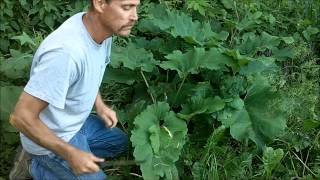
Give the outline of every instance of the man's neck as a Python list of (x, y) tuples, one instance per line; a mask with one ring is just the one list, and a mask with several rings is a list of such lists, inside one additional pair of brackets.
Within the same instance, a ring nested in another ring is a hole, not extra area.
[(88, 31), (93, 40), (97, 43), (100, 44), (107, 38), (113, 35), (111, 34), (113, 33), (106, 32), (103, 27), (101, 23), (97, 14), (93, 12), (89, 11), (83, 17), (83, 19), (82, 19), (87, 31)]

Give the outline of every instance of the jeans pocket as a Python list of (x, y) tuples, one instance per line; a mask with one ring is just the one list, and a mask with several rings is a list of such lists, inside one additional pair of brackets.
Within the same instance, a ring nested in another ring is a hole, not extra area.
[(72, 171), (69, 167), (66, 161), (63, 160), (57, 156), (53, 154), (48, 154), (50, 155), (34, 156), (32, 159), (31, 170), (33, 179), (36, 180), (76, 180), (79, 178), (74, 175)]

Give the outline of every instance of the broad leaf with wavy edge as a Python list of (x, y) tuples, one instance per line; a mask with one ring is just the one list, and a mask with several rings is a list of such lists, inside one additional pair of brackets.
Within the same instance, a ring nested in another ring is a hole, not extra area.
[(191, 17), (183, 13), (168, 10), (163, 5), (157, 5), (152, 8), (150, 12), (152, 13), (153, 18), (149, 20), (153, 23), (152, 24), (164, 31), (168, 32), (170, 34), (174, 37), (178, 37), (179, 36), (183, 38), (190, 43), (196, 43), (202, 45), (212, 38), (221, 39), (225, 36), (225, 33), (221, 34), (216, 33), (212, 31), (209, 23), (201, 23), (198, 21), (193, 21)]
[(249, 138), (252, 140), (261, 148), (269, 141), (280, 135), (286, 127), (286, 120), (285, 115), (280, 109), (280, 107), (277, 107), (277, 103), (279, 96), (276, 92), (272, 91), (271, 87), (267, 80), (263, 76), (258, 76), (253, 83), (247, 90), (247, 94), (242, 104), (241, 99), (237, 98), (236, 109), (226, 118), (218, 118), (225, 126), (230, 127), (230, 132), (232, 137), (240, 141)]
[(141, 70), (147, 72), (152, 72), (156, 66), (157, 62), (154, 59), (152, 53), (149, 52), (142, 48), (137, 48), (135, 44), (129, 43), (127, 47), (121, 47), (117, 46), (113, 47), (111, 55), (111, 66), (114, 68), (118, 68), (121, 66), (125, 67), (132, 70)]
[(170, 54), (165, 57), (169, 60), (161, 63), (160, 67), (164, 69), (176, 70), (181, 78), (185, 78), (188, 74), (195, 74), (199, 73), (200, 68), (205, 69), (213, 70), (217, 70), (220, 69), (226, 65), (234, 68), (237, 66), (235, 62), (232, 58), (225, 55), (223, 53), (219, 48), (211, 48), (208, 52), (207, 50), (206, 52), (204, 48), (195, 48), (191, 50), (190, 50), (185, 53), (183, 53), (179, 50), (175, 51), (171, 54)]
[(211, 113), (216, 112), (223, 109), (225, 105), (225, 102), (221, 98), (217, 96), (215, 97), (211, 97), (205, 98), (198, 96), (193, 96), (188, 102), (187, 104), (182, 105), (182, 110), (178, 115), (180, 118), (188, 120), (192, 118), (194, 116), (198, 114), (207, 113)]
[(178, 175), (175, 163), (179, 158), (183, 146), (185, 142), (185, 137), (187, 133), (187, 126), (184, 121), (176, 117), (176, 115), (172, 110), (171, 112), (168, 103), (160, 102), (156, 104), (148, 106), (147, 109), (136, 117), (134, 123), (135, 127), (130, 138), (134, 147), (134, 156), (136, 160), (140, 165), (140, 167), (144, 179), (150, 179), (155, 180), (164, 177), (167, 179), (178, 179)]

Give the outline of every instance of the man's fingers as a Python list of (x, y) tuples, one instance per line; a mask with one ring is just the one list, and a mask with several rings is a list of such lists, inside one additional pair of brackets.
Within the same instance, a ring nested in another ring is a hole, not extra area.
[(111, 128), (114, 128), (116, 125), (118, 121), (118, 120), (115, 113), (111, 115), (112, 124)]
[(105, 119), (107, 123), (108, 127), (112, 128), (115, 127), (118, 121), (116, 116), (105, 116)]
[(99, 158), (93, 155), (91, 155), (91, 159), (95, 162), (104, 162), (104, 159), (103, 158)]
[(103, 115), (103, 117), (102, 117), (106, 123), (107, 126), (110, 127), (112, 126), (112, 122), (108, 117), (107, 115)]
[(97, 166), (96, 162), (102, 162), (105, 160), (100, 158), (99, 158), (93, 155), (90, 155), (90, 159), (92, 160), (87, 162), (85, 167), (83, 168), (81, 173), (95, 173), (99, 171), (100, 169), (98, 165)]
[(87, 170), (89, 171), (86, 173), (94, 173), (99, 171), (100, 169), (98, 165), (94, 162), (90, 162), (87, 168), (89, 168)]
[(106, 119), (108, 127), (112, 127), (112, 123), (113, 124), (111, 120), (108, 118)]

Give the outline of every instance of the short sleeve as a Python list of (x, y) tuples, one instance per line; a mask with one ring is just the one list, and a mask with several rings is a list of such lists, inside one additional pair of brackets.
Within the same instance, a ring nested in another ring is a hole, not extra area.
[(30, 75), (30, 79), (24, 89), (25, 92), (31, 95), (49, 103), (49, 104), (61, 109), (64, 109), (66, 99), (68, 90), (75, 80), (77, 76), (77, 69), (74, 61), (68, 54), (61, 51), (55, 51), (49, 51), (39, 56), (38, 60), (32, 68)]

